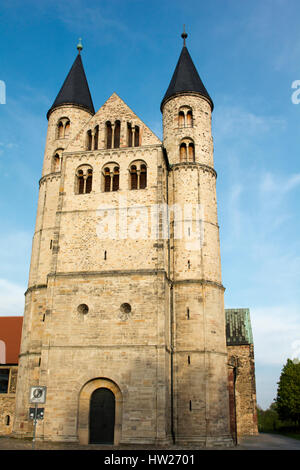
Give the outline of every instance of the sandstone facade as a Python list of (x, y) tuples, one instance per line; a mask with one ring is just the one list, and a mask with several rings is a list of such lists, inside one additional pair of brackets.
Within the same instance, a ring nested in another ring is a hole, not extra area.
[(26, 298), (13, 434), (17, 436), (32, 436), (32, 422), (28, 420), (28, 399), (30, 386), (37, 385), (47, 386), (44, 420), (38, 423), (37, 439), (90, 443), (91, 399), (96, 390), (108, 389), (114, 398), (113, 425), (113, 443), (142, 443), (153, 444), (194, 442), (200, 446), (231, 445), (227, 364), (227, 354), (216, 195), (216, 173), (214, 169), (211, 129), (211, 103), (200, 93), (190, 91), (169, 97), (162, 106), (164, 136), (162, 143), (121, 99), (114, 93), (95, 114), (79, 103), (62, 103), (50, 110), (43, 171), (41, 180), (28, 288)]

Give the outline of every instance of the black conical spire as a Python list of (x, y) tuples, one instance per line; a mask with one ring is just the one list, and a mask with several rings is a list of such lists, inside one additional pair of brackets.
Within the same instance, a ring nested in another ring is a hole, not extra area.
[(54, 108), (66, 104), (72, 104), (77, 105), (89, 111), (93, 114), (95, 114), (95, 112), (89, 88), (82, 62), (80, 52), (82, 48), (81, 42), (77, 47), (79, 52), (58, 94), (52, 106), (49, 110), (47, 114), (47, 119)]
[(187, 35), (184, 30), (182, 36), (184, 43), (180, 56), (173, 75), (171, 81), (162, 101), (161, 106), (161, 111), (165, 101), (172, 96), (183, 93), (188, 92), (193, 92), (199, 94), (207, 99), (210, 102), (212, 110), (214, 106), (213, 102), (208, 93), (198, 73), (190, 55), (187, 48), (185, 43)]

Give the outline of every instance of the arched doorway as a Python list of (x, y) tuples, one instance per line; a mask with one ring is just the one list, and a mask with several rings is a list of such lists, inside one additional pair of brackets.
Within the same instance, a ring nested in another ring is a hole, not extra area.
[(123, 399), (121, 391), (118, 385), (108, 378), (103, 377), (93, 379), (85, 383), (82, 388), (79, 395), (78, 422), (78, 436), (80, 444), (87, 445), (92, 442), (90, 436), (90, 416), (91, 402), (92, 404), (92, 410), (94, 406), (93, 401), (97, 403), (98, 399), (97, 394), (103, 392), (98, 392), (93, 396), (94, 392), (103, 389), (107, 390), (113, 395), (115, 407), (114, 408), (115, 413), (114, 418), (114, 430), (113, 441), (114, 445), (118, 445), (120, 443), (122, 431), (122, 417)]
[(98, 388), (91, 394), (89, 417), (89, 444), (114, 444), (115, 411), (115, 397), (113, 392), (107, 388)]

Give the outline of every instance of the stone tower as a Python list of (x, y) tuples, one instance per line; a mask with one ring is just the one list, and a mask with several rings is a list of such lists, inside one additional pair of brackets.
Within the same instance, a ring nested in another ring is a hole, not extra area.
[(115, 92), (95, 114), (81, 58), (82, 46), (62, 87), (47, 115), (49, 121), (33, 242), (29, 281), (26, 296), (13, 433), (20, 436), (32, 435), (32, 422), (28, 418), (30, 386), (47, 386), (44, 419), (37, 426), (37, 439), (91, 443), (130, 443), (161, 444), (173, 442), (194, 442), (200, 445), (230, 444), (225, 329), (215, 186), (216, 173), (213, 167), (213, 149), (211, 133), (211, 113), (213, 105), (184, 44), (174, 75), (161, 105), (163, 117), (163, 144)]
[(168, 176), (169, 206), (178, 208), (177, 229), (173, 227), (171, 216), (170, 259), (170, 278), (172, 286), (173, 324), (172, 332), (174, 373), (174, 413), (176, 424), (175, 434), (178, 441), (208, 444), (227, 441), (228, 435), (227, 357), (224, 317), (223, 287), (221, 277), (221, 268), (216, 193), (216, 176), (213, 159), (213, 141), (211, 133), (211, 115), (213, 108), (213, 103), (198, 74), (185, 44), (186, 34), (183, 33), (184, 45), (168, 89), (161, 103), (161, 109), (163, 117), (163, 142), (168, 158), (170, 167)]

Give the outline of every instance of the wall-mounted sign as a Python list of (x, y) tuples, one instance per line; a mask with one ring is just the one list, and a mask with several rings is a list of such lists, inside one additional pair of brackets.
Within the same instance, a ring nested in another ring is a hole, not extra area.
[(32, 386), (30, 389), (30, 393), (29, 402), (35, 404), (41, 404), (45, 403), (46, 399), (46, 387), (44, 386)]

